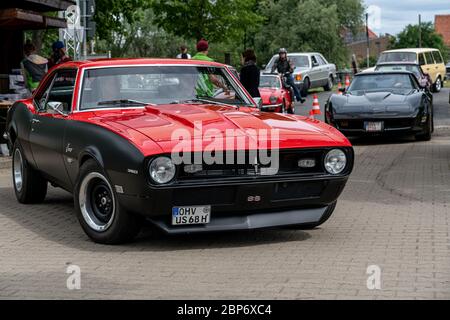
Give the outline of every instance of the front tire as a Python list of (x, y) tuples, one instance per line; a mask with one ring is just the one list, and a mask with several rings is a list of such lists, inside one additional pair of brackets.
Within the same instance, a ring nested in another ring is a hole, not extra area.
[(96, 161), (92, 160), (88, 160), (81, 166), (79, 177), (76, 184), (74, 194), (74, 201), (77, 218), (86, 234), (95, 242), (103, 244), (118, 244), (128, 242), (133, 240), (139, 232), (142, 224), (142, 218), (128, 212), (121, 207), (116, 194), (106, 174)]
[(12, 172), (13, 184), (16, 197), (19, 203), (26, 204), (33, 204), (42, 203), (45, 199), (47, 193), (48, 183), (41, 175), (38, 171), (32, 168), (24, 156), (23, 150), (18, 140), (16, 140), (13, 147), (13, 154), (12, 152), (13, 159)]
[(303, 84), (301, 92), (301, 96), (303, 97), (307, 97), (309, 92), (310, 86), (311, 86), (309, 78), (305, 78)]
[(421, 141), (430, 141), (432, 137), (433, 125), (432, 115), (431, 113), (428, 117), (426, 126), (423, 133), (419, 134), (416, 135), (416, 140)]

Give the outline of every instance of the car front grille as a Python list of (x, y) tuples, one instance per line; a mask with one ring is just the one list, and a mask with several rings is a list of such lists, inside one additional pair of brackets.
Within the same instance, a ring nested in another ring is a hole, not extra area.
[[(179, 182), (188, 181), (193, 181), (203, 179), (224, 179), (250, 177), (266, 176), (275, 175), (279, 176), (302, 175), (321, 175), (326, 174), (323, 164), (323, 159), (328, 149), (309, 149), (307, 150), (281, 150), (279, 153), (279, 164), (276, 171), (271, 170), (269, 165), (263, 165), (261, 159), (255, 159), (254, 155), (259, 153), (245, 152), (245, 163), (237, 164), (237, 153), (234, 154), (235, 163), (229, 164), (216, 164), (208, 165), (203, 163), (202, 170), (194, 173), (186, 172), (184, 165), (179, 166), (177, 179)], [(313, 160), (316, 165), (306, 168), (299, 167), (299, 160)], [(269, 156), (276, 156), (269, 153)]]
[(391, 118), (389, 119), (375, 119), (361, 120), (357, 119), (343, 120), (337, 120), (337, 124), (339, 129), (346, 130), (364, 130), (364, 122), (368, 121), (379, 122), (384, 122), (384, 130), (411, 128), (414, 124), (414, 118)]

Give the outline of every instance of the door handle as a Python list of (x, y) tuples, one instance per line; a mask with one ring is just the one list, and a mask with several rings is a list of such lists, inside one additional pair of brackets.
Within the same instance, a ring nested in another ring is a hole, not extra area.
[(32, 119), (31, 122), (31, 123), (35, 124), (40, 123), (40, 120), (36, 119)]

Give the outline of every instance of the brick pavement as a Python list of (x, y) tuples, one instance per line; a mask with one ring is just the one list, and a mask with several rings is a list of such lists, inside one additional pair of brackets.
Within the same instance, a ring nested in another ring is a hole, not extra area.
[[(355, 140), (356, 160), (355, 169), (331, 219), (319, 228), (311, 231), (273, 230), (170, 237), (156, 233), (151, 227), (146, 227), (135, 243), (119, 246), (105, 246), (92, 243), (83, 233), (74, 215), (71, 196), (63, 191), (51, 189), (47, 201), (42, 205), (24, 206), (17, 203), (12, 192), (9, 171), (0, 169), (0, 299), (35, 298), (164, 299), (220, 298), (303, 299), (426, 299), (450, 299), (450, 128), (441, 125), (431, 142), (417, 142), (407, 139), (393, 140)], [(66, 287), (66, 268), (69, 263), (81, 266), (81, 290), (70, 291)], [(381, 290), (368, 290), (366, 268), (370, 265), (378, 265), (381, 269)]]

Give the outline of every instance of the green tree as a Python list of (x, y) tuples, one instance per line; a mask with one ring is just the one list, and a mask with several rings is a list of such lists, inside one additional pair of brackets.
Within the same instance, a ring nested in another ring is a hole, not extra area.
[[(421, 31), (422, 47), (426, 47), (439, 49), (443, 55), (446, 60), (449, 55), (449, 48), (445, 44), (442, 35), (438, 34), (435, 30), (433, 23), (429, 22), (421, 23)], [(406, 26), (404, 30), (394, 37), (390, 45), (390, 49), (415, 48), (419, 47), (419, 24), (416, 25), (410, 25)]]
[(262, 0), (259, 6), (259, 10), (263, 16), (267, 17), (265, 23), (261, 29), (255, 36), (255, 45), (260, 57), (260, 61), (267, 61), (280, 47), (284, 47), (291, 51), (318, 51), (325, 55), (327, 59), (337, 64), (342, 65), (347, 63), (348, 59), (347, 51), (342, 41), (341, 33), (344, 27), (357, 31), (362, 24), (362, 20), (364, 9), (360, 0), (346, 0), (342, 1), (332, 0)]
[(156, 16), (156, 20), (157, 25), (172, 34), (181, 36), (187, 39), (193, 39), (197, 40), (204, 38), (213, 42), (217, 42), (224, 41), (228, 39), (241, 39), (245, 33), (246, 29), (256, 26), (262, 19), (254, 10), (256, 4), (256, 0), (173, 0), (169, 1), (165, 0), (155, 0), (152, 5)]
[(143, 10), (149, 7), (150, 3), (150, 0), (96, 0), (96, 12), (94, 18), (96, 22), (96, 32), (99, 39), (109, 46), (113, 56), (124, 56), (135, 37), (140, 24), (144, 18)]

